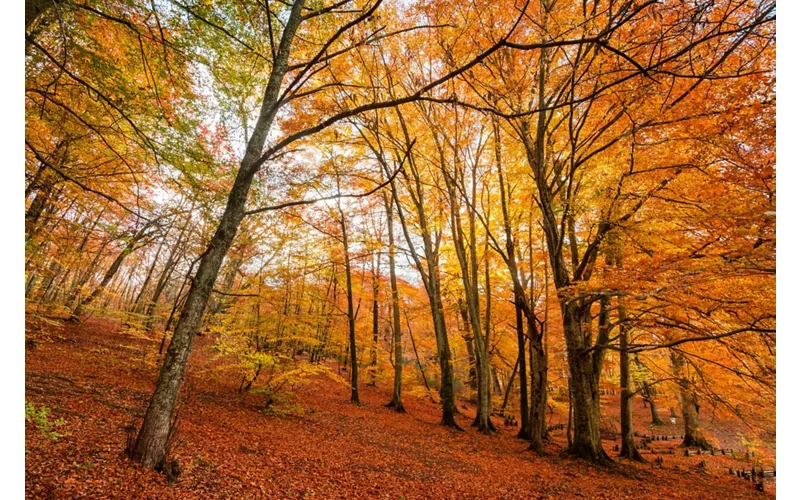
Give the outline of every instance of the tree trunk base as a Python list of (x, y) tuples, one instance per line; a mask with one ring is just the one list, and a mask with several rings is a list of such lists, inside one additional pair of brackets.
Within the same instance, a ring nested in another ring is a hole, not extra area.
[(646, 463), (646, 461), (635, 447), (628, 447), (627, 450), (624, 446), (619, 454), (619, 458), (626, 458), (638, 462), (642, 463)]
[(709, 450), (713, 448), (708, 441), (703, 437), (697, 437), (686, 435), (681, 445), (681, 446), (686, 447), (694, 447), (699, 448), (705, 450)]
[(541, 443), (537, 444), (538, 443), (531, 442), (530, 447), (529, 445), (528, 450), (533, 452), (537, 454), (539, 456), (546, 456), (547, 454), (544, 449), (544, 448)]
[(388, 403), (387, 402), (384, 406), (388, 408), (393, 408), (396, 412), (401, 413), (406, 413), (406, 411), (404, 407), (402, 402), (398, 402), (394, 399)]
[(465, 430), (459, 426), (455, 421), (453, 414), (446, 414), (442, 416), (441, 426), (451, 427), (455, 429), (461, 431)]
[(596, 452), (591, 446), (584, 444), (574, 443), (565, 450), (564, 454), (568, 456), (573, 456), (587, 461), (596, 465), (604, 466), (608, 466), (614, 463), (612, 459), (607, 454), (601, 445)]
[(472, 423), (471, 422), (471, 427), (476, 427), (481, 432), (485, 434), (489, 434), (493, 432), (497, 432), (497, 428), (496, 428), (491, 420), (492, 419), (488, 419), (487, 428), (481, 428), (480, 421), (480, 415), (476, 415), (476, 416)]

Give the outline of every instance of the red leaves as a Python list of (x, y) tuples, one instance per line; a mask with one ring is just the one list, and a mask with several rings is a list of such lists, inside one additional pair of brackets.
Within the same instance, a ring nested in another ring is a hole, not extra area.
[[(235, 381), (209, 368), (211, 337), (199, 337), (196, 356), (190, 367), (180, 410), (178, 444), (173, 453), (183, 471), (174, 484), (168, 484), (164, 475), (139, 468), (124, 457), (125, 426), (139, 421), (153, 382), (153, 368), (144, 362), (144, 351), (158, 350), (158, 338), (144, 339), (121, 334), (115, 325), (91, 320), (82, 326), (68, 325), (52, 335), (53, 341), (26, 352), (26, 399), (51, 408), (53, 418), (65, 417), (68, 435), (52, 442), (29, 429), (26, 435), (26, 491), (29, 497), (162, 498), (497, 498), (739, 498), (756, 497), (748, 483), (725, 475), (733, 458), (718, 456), (689, 457), (666, 455), (664, 469), (625, 463), (609, 470), (596, 469), (581, 462), (557, 458), (565, 445), (563, 432), (557, 432), (545, 458), (528, 453), (526, 443), (514, 437), (517, 428), (504, 429), (492, 436), (482, 436), (468, 426), (475, 409), (470, 408), (457, 418), (467, 432), (459, 432), (439, 426), (440, 406), (409, 395), (404, 399), (408, 414), (399, 414), (382, 406), (390, 395), (388, 388), (361, 387), (362, 406), (348, 403), (348, 390), (324, 377), (297, 392), (297, 400), (305, 410), (301, 417), (268, 417), (258, 410), (261, 400), (255, 395), (238, 395)], [(692, 467), (701, 458), (707, 462), (706, 473)], [(643, 410), (635, 419), (644, 420), (650, 415)], [(676, 444), (655, 442), (654, 447)]]

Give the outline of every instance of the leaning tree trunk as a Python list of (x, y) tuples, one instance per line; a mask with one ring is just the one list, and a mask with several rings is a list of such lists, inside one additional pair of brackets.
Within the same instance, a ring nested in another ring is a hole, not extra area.
[(244, 157), (229, 195), (226, 207), (216, 231), (201, 259), (161, 368), (154, 392), (150, 400), (142, 425), (131, 453), (131, 458), (149, 468), (159, 468), (165, 465), (169, 438), (173, 424), (173, 415), (188, 359), (207, 304), (223, 260), (234, 238), (244, 216), (244, 210), (252, 180), (258, 169), (256, 162), (259, 158), (278, 107), (278, 99), (282, 82), (287, 69), (289, 54), (294, 35), (302, 19), (303, 0), (295, 0), (283, 31), (257, 122), (249, 139)]
[(144, 296), (149, 285), (158, 262), (158, 260), (166, 238), (166, 234), (164, 234), (151, 264), (149, 268), (142, 286), (133, 303), (132, 308), (133, 312), (137, 314), (141, 312), (141, 301)]
[(92, 303), (98, 296), (102, 294), (105, 289), (114, 277), (122, 264), (125, 258), (129, 255), (136, 249), (136, 244), (144, 237), (145, 232), (149, 225), (147, 225), (129, 240), (125, 247), (116, 258), (105, 274), (99, 285), (90, 295), (79, 302), (76, 308), (72, 312), (69, 320), (72, 322), (79, 322), (82, 315), (86, 307)]
[(525, 339), (523, 319), (523, 313), (521, 303), (525, 300), (524, 296), (520, 296), (515, 292), (515, 313), (518, 353), (518, 362), (520, 381), (520, 430), (517, 437), (524, 439), (531, 439), (531, 434), (530, 415), (528, 403), (528, 387)]
[(685, 369), (685, 360), (683, 355), (674, 350), (670, 350), (670, 355), (672, 366), (675, 376), (678, 380), (681, 408), (684, 421), (684, 439), (681, 446), (692, 447), (698, 447), (704, 449), (711, 449), (711, 446), (704, 436), (699, 421), (699, 404), (696, 394), (692, 388), (690, 381), (686, 378)]

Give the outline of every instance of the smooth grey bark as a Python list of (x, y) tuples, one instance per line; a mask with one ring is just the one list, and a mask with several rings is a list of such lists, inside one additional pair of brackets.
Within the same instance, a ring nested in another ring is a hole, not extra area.
[(131, 453), (131, 458), (149, 468), (161, 468), (165, 465), (168, 441), (174, 423), (173, 416), (188, 359), (206, 307), (223, 260), (232, 243), (245, 212), (245, 206), (252, 181), (258, 169), (257, 163), (279, 106), (278, 102), (281, 85), (287, 70), (289, 55), (296, 31), (302, 20), (302, 11), (304, 0), (295, 0), (285, 25), (274, 61), (257, 122), (254, 128), (229, 195), (226, 207), (216, 231), (202, 257), (190, 288), (165, 357), (139, 433)]

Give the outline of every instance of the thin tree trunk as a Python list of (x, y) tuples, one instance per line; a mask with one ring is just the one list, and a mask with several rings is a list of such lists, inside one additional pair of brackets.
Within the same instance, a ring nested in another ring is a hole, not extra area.
[(508, 381), (506, 385), (503, 402), (501, 408), (501, 414), (505, 412), (511, 390), (513, 386), (513, 383), (520, 365), (520, 358), (518, 357)]
[(125, 258), (133, 252), (137, 248), (136, 245), (145, 235), (150, 224), (143, 227), (137, 234), (130, 238), (124, 249), (118, 255), (104, 276), (97, 288), (87, 297), (80, 301), (71, 314), (70, 321), (75, 322), (79, 322), (82, 315), (86, 307), (90, 305), (105, 289), (114, 277), (122, 264)]
[(394, 225), (393, 217), (392, 200), (389, 200), (384, 194), (383, 198), (387, 216), (387, 223), (389, 250), (389, 261), (390, 283), (392, 298), (392, 320), (394, 355), (394, 373), (393, 394), (392, 399), (386, 406), (392, 407), (399, 412), (405, 412), (402, 400), (402, 375), (404, 363), (402, 349), (402, 331), (400, 317), (399, 294), (397, 284), (395, 256)]
[(156, 266), (168, 232), (169, 232), (169, 227), (163, 236), (158, 247), (152, 263), (149, 268), (142, 286), (133, 303), (132, 311), (139, 314), (141, 307), (141, 300), (146, 292), (147, 288), (149, 285)]
[(380, 252), (377, 253), (377, 264), (373, 270), (372, 289), (372, 342), (370, 356), (370, 385), (376, 386), (376, 376), (378, 356), (379, 315), (379, 306), (378, 302), (379, 294), (379, 284), (380, 278), (378, 272), (380, 264)]
[(416, 346), (413, 336), (413, 334), (408, 316), (406, 314), (406, 321), (409, 334), (417, 363), (421, 375), (427, 391), (430, 392), (430, 387), (427, 381), (427, 378), (425, 374), (424, 369), (421, 363)]
[[(655, 399), (656, 395), (655, 389), (645, 381), (643, 380), (641, 389), (645, 405), (649, 406), (651, 414), (651, 424), (659, 426), (665, 425), (659, 416)], [(644, 366), (639, 359), (638, 353), (634, 353), (634, 362), (639, 369), (643, 371)]]
[(467, 383), (471, 391), (477, 392), (477, 364), (475, 354), (475, 349), (474, 338), (470, 331), (468, 314), (465, 302), (461, 296), (458, 300), (458, 306), (462, 321), (462, 335), (467, 351), (468, 370)]
[(346, 283), (348, 310), (347, 314), (348, 320), (349, 342), (349, 351), (351, 367), (351, 402), (359, 404), (358, 381), (358, 366), (357, 351), (355, 331), (355, 317), (353, 296), (351, 266), (350, 261), (348, 236), (345, 217), (340, 205), (337, 203), (340, 216), (340, 226), (342, 233), (342, 241), (344, 249), (344, 256)]

